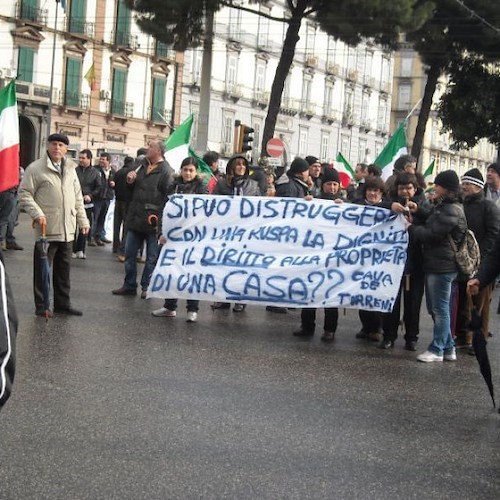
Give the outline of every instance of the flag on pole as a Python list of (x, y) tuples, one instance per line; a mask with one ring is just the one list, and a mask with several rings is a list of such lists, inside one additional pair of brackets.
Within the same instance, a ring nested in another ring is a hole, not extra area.
[(349, 163), (340, 151), (336, 158), (336, 162), (334, 163), (334, 167), (339, 173), (342, 187), (345, 189), (350, 184), (351, 180), (355, 180), (355, 175), (354, 171)]
[(424, 178), (426, 184), (434, 181), (434, 170), (435, 162), (434, 158), (428, 167), (423, 174)]
[(0, 192), (1, 192), (19, 185), (19, 126), (18, 111), (17, 107), (15, 82), (13, 79), (5, 88), (0, 91)]
[(165, 145), (166, 149), (165, 158), (167, 161), (176, 172), (179, 170), (181, 162), (188, 156), (192, 156), (197, 159), (199, 164), (198, 169), (198, 173), (207, 183), (212, 173), (210, 167), (202, 160), (190, 146), (191, 131), (194, 119), (194, 115), (192, 113), (183, 123), (179, 125), (169, 137), (165, 141)]
[(96, 85), (95, 67), (93, 62), (91, 66), (85, 75), (84, 78), (88, 83), (90, 87), (91, 91), (95, 90)]
[(374, 162), (378, 166), (382, 169), (382, 179), (386, 180), (392, 175), (394, 162), (402, 155), (407, 154), (407, 150), (405, 128), (405, 124), (403, 121), (384, 148)]

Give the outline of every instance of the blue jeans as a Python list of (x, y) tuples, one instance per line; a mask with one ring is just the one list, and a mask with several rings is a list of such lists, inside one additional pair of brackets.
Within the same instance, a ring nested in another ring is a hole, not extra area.
[(125, 274), (124, 287), (132, 289), (136, 289), (137, 285), (137, 257), (138, 251), (141, 247), (144, 241), (146, 242), (146, 261), (141, 279), (141, 290), (147, 290), (159, 253), (158, 236), (154, 233), (145, 233), (129, 230), (127, 234), (125, 246), (125, 255), (126, 259), (124, 264), (125, 270)]
[(455, 346), (451, 334), (450, 305), (451, 288), (453, 280), (456, 278), (457, 272), (452, 273), (432, 274), (427, 274), (425, 285), (427, 308), (433, 319), (434, 324), (433, 333), (433, 340), (427, 349), (437, 355), (443, 355), (443, 353), (449, 353), (453, 351)]

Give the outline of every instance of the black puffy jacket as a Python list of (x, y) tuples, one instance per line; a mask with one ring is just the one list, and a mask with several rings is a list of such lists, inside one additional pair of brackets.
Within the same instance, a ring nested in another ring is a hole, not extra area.
[(478, 193), (464, 198), (464, 210), (469, 228), (473, 231), (479, 245), (482, 257), (485, 257), (488, 252), (492, 249), (495, 243), (497, 236), (500, 231), (500, 210), (493, 201), (486, 199), (482, 191)]
[(462, 205), (457, 200), (445, 198), (434, 207), (428, 211), (422, 208), (418, 209), (416, 215), (426, 222), (422, 225), (414, 224), (409, 227), (410, 235), (414, 242), (422, 245), (423, 255), (423, 269), (425, 273), (433, 273), (437, 274), (457, 272), (454, 252), (448, 239), (450, 234), (458, 245), (462, 242), (467, 230), (467, 222)]
[(159, 224), (161, 221), (162, 212), (166, 201), (170, 186), (173, 181), (174, 171), (166, 161), (162, 161), (154, 170), (148, 174), (146, 166), (141, 167), (137, 173), (137, 177), (133, 185), (133, 193), (127, 215), (127, 229), (142, 233), (154, 233), (158, 229), (148, 224), (148, 215), (154, 214), (157, 215)]

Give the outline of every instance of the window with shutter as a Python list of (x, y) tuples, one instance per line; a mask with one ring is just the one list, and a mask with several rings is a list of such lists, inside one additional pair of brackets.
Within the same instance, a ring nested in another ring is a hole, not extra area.
[(111, 109), (111, 113), (117, 115), (124, 116), (125, 110), (125, 101), (126, 79), (127, 74), (125, 70), (117, 68), (113, 70), (112, 94)]
[(80, 107), (80, 91), (81, 75), (82, 63), (80, 59), (71, 58), (67, 57), (66, 62), (65, 89), (65, 105), (71, 107)]
[(164, 122), (165, 104), (165, 98), (166, 80), (159, 78), (153, 78), (152, 106), (151, 120), (157, 122)]
[(124, 4), (123, 0), (118, 0), (117, 5), (116, 26), (115, 43), (120, 46), (128, 46), (130, 39), (130, 30), (131, 16), (130, 9)]
[(86, 0), (71, 0), (70, 7), (70, 12), (68, 30), (73, 33), (85, 33), (86, 9)]
[(17, 76), (20, 81), (29, 82), (33, 82), (33, 71), (34, 57), (35, 49), (27, 47), (19, 47), (18, 60), (18, 67)]

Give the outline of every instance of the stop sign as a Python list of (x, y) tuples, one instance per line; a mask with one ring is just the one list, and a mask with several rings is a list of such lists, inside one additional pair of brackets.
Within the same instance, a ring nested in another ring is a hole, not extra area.
[(266, 146), (266, 150), (269, 156), (274, 157), (281, 157), (284, 151), (284, 144), (282, 140), (278, 138), (272, 138), (267, 142)]

